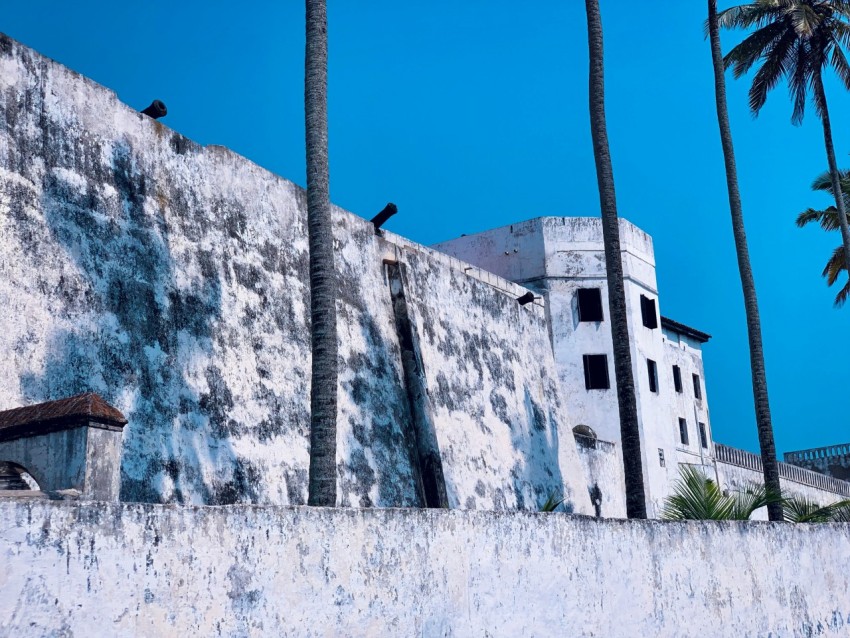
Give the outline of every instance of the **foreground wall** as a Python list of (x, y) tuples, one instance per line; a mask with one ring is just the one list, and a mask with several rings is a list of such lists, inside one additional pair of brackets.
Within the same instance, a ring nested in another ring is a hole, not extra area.
[(188, 635), (219, 636), (578, 636), (657, 637), (846, 635), (850, 629), (850, 526), (753, 523), (675, 523), (598, 520), (554, 514), (402, 510), (328, 510), (238, 506), (195, 508), (147, 505), (8, 501), (0, 502), (0, 558), (0, 635), (161, 636)]
[[(300, 504), (306, 501), (310, 373), (309, 294), (305, 196), (301, 188), (220, 147), (203, 147), (121, 103), (112, 92), (0, 34), (0, 306), (6, 311), (0, 323), (0, 410), (95, 391), (127, 416), (121, 467), (121, 500), (147, 502)], [(385, 261), (388, 254), (406, 268), (412, 319), (421, 348), (416, 354), (434, 410), (431, 424), (444, 451), (450, 505), (473, 508), (536, 508), (550, 492), (564, 493), (574, 511), (590, 512), (587, 489), (557, 389), (555, 368), (541, 306), (518, 307), (521, 289), (509, 283), (482, 282), (414, 243), (378, 239), (368, 221), (336, 208), (334, 234), (339, 281), (338, 318), (340, 350), (338, 460), (339, 504), (346, 506), (423, 506), (412, 431), (411, 394), (406, 378)]]

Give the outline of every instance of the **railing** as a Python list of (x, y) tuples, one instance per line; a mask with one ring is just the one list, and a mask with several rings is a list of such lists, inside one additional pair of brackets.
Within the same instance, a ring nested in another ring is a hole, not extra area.
[(607, 453), (613, 452), (616, 447), (614, 443), (598, 439), (590, 436), (574, 433), (573, 434), (579, 449), (597, 449)]
[(812, 461), (820, 459), (827, 459), (848, 456), (850, 456), (850, 443), (843, 444), (810, 449), (786, 453), (784, 455), (785, 462), (792, 463), (799, 461)]
[[(786, 463), (778, 462), (780, 477), (787, 480), (844, 496), (850, 498), (850, 482), (845, 481)], [(721, 462), (759, 472), (763, 472), (761, 457), (750, 452), (716, 443), (714, 445), (716, 459)]]

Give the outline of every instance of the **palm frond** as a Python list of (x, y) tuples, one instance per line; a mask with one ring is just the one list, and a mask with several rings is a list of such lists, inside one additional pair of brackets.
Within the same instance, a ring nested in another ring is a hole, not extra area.
[(799, 214), (795, 222), (798, 227), (803, 227), (810, 223), (817, 222), (823, 230), (831, 231), (839, 229), (839, 222), (837, 210), (835, 206), (831, 206), (823, 210), (808, 209)]
[(850, 500), (844, 500), (832, 505), (833, 509), (832, 522), (839, 522), (850, 523)]
[(556, 491), (554, 491), (549, 493), (545, 502), (540, 507), (539, 512), (554, 512), (566, 500)]
[(749, 520), (752, 515), (755, 511), (772, 503), (782, 501), (781, 495), (774, 493), (759, 485), (753, 485), (742, 491), (738, 492), (729, 497), (733, 500), (733, 506), (730, 513), (730, 520)]
[(674, 484), (673, 492), (665, 501), (661, 516), (665, 520), (728, 520), (731, 510), (731, 503), (722, 493), (714, 482), (709, 479), (698, 469), (690, 465), (682, 465), (680, 469), (680, 479)]
[(781, 15), (782, 7), (778, 6), (771, 6), (770, 4), (762, 2), (752, 2), (754, 3), (729, 8), (718, 12), (718, 22), (720, 27), (726, 29), (749, 28), (761, 28)]
[(850, 281), (848, 281), (843, 287), (836, 295), (834, 302), (834, 308), (841, 308), (847, 301), (850, 296)]
[(733, 74), (736, 79), (741, 77), (747, 73), (751, 67), (769, 51), (777, 40), (782, 38), (786, 32), (786, 28), (780, 21), (768, 25), (751, 34), (728, 52), (724, 59), (725, 68), (733, 67)]
[(844, 248), (842, 244), (834, 250), (822, 272), (822, 276), (826, 278), (829, 286), (834, 284), (842, 270), (846, 269), (844, 257)]
[(822, 506), (816, 502), (804, 497), (795, 496), (783, 500), (783, 508), (785, 520), (798, 523), (850, 522), (850, 499)]
[(846, 88), (850, 91), (850, 64), (841, 48), (840, 43), (836, 40), (833, 46), (830, 63), (844, 86)]

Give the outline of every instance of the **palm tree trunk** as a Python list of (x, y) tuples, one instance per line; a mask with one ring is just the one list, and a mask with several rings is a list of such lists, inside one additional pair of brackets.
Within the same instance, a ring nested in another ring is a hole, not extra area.
[(831, 125), (825, 92), (819, 72), (813, 80), (813, 88), (817, 99), (822, 106), (821, 118), (823, 127), (824, 139), (827, 155), (829, 171), (838, 214), (840, 230), (844, 247), (845, 265), (850, 278), (850, 233), (843, 194), (840, 182), (840, 174), (836, 164)]
[(333, 233), (329, 193), (327, 100), (327, 17), (325, 0), (306, 0), (305, 99), (305, 115), (310, 287), (312, 375), (311, 380), (311, 407), (308, 505), (333, 507), (336, 503), (336, 452), (337, 368), (336, 283), (333, 247)]
[(613, 173), (608, 142), (604, 103), (603, 34), (598, 0), (586, 0), (590, 67), (589, 86), (591, 127), (601, 209), (603, 235), (607, 272), (609, 311), (610, 315), (625, 478), (627, 517), (632, 518), (646, 518), (646, 502), (644, 490), (640, 439), (626, 308), (626, 304)]
[[(781, 488), (769, 404), (759, 312), (754, 279), (751, 267), (744, 223), (731, 130), (728, 116), (723, 57), (720, 42), (716, 0), (708, 0), (709, 28), (714, 74), (717, 115), (724, 158), (732, 226), (744, 299), (748, 334), (753, 392), (765, 486), (768, 491), (780, 494)], [(770, 503), (767, 508), (770, 520), (783, 520), (782, 503)]]

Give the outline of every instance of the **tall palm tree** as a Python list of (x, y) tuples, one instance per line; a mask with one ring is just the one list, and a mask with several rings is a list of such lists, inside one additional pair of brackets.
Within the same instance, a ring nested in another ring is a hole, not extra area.
[(792, 123), (799, 124), (803, 118), (809, 89), (811, 89), (814, 105), (822, 124), (829, 171), (834, 192), (845, 255), (845, 264), (850, 274), (850, 232), (844, 200), (840, 197), (839, 176), (833, 144), (831, 124), (823, 80), (823, 70), (830, 65), (846, 88), (850, 90), (850, 67), (842, 47), (850, 43), (850, 0), (758, 0), (719, 12), (720, 26), (728, 28), (746, 28), (755, 27), (755, 31), (729, 52), (725, 60), (727, 66), (733, 66), (735, 78), (741, 78), (757, 61), (762, 63), (753, 80), (749, 95), (751, 111), (756, 115), (766, 102), (767, 94), (784, 75), (788, 83), (793, 103)]
[[(720, 42), (716, 0), (708, 0), (708, 26), (714, 73), (716, 108), (724, 159), (729, 203), (739, 271), (743, 292), (749, 344), (751, 373), (757, 428), (761, 452), (765, 485), (768, 489), (777, 494), (781, 491), (779, 469), (776, 454), (769, 403), (759, 311), (754, 278), (750, 261), (737, 175), (736, 163), (727, 106), (725, 79), (725, 70)], [(782, 506), (778, 503), (772, 503), (767, 506), (770, 520), (782, 520)]]
[(308, 505), (333, 507), (336, 503), (336, 464), (337, 360), (336, 292), (337, 281), (334, 263), (333, 235), (329, 190), (327, 102), (327, 13), (325, 0), (306, 0), (305, 97), (305, 120), (308, 216), (312, 368), (311, 387), (310, 459), (309, 468)]
[(603, 238), (606, 262), (609, 309), (611, 324), (625, 479), (627, 517), (632, 518), (646, 518), (646, 502), (644, 488), (639, 427), (632, 366), (620, 245), (619, 227), (612, 166), (608, 142), (604, 100), (603, 32), (598, 0), (586, 0), (589, 52), (589, 90), (591, 127), (602, 219)]
[[(840, 228), (838, 212), (834, 205), (822, 210), (818, 210), (810, 208), (799, 214), (796, 223), (800, 228), (810, 223), (818, 223), (824, 230), (833, 231)], [(829, 286), (834, 285), (842, 271), (846, 271), (845, 247), (841, 245), (836, 248), (824, 267), (822, 274), (826, 278)], [(830, 173), (826, 172), (820, 175), (812, 184), (812, 189), (818, 191), (824, 191), (834, 195)], [(843, 169), (840, 173), (840, 184), (845, 206), (850, 198), (850, 171)], [(850, 280), (837, 293), (834, 302), (835, 307), (842, 307), (850, 295)]]

